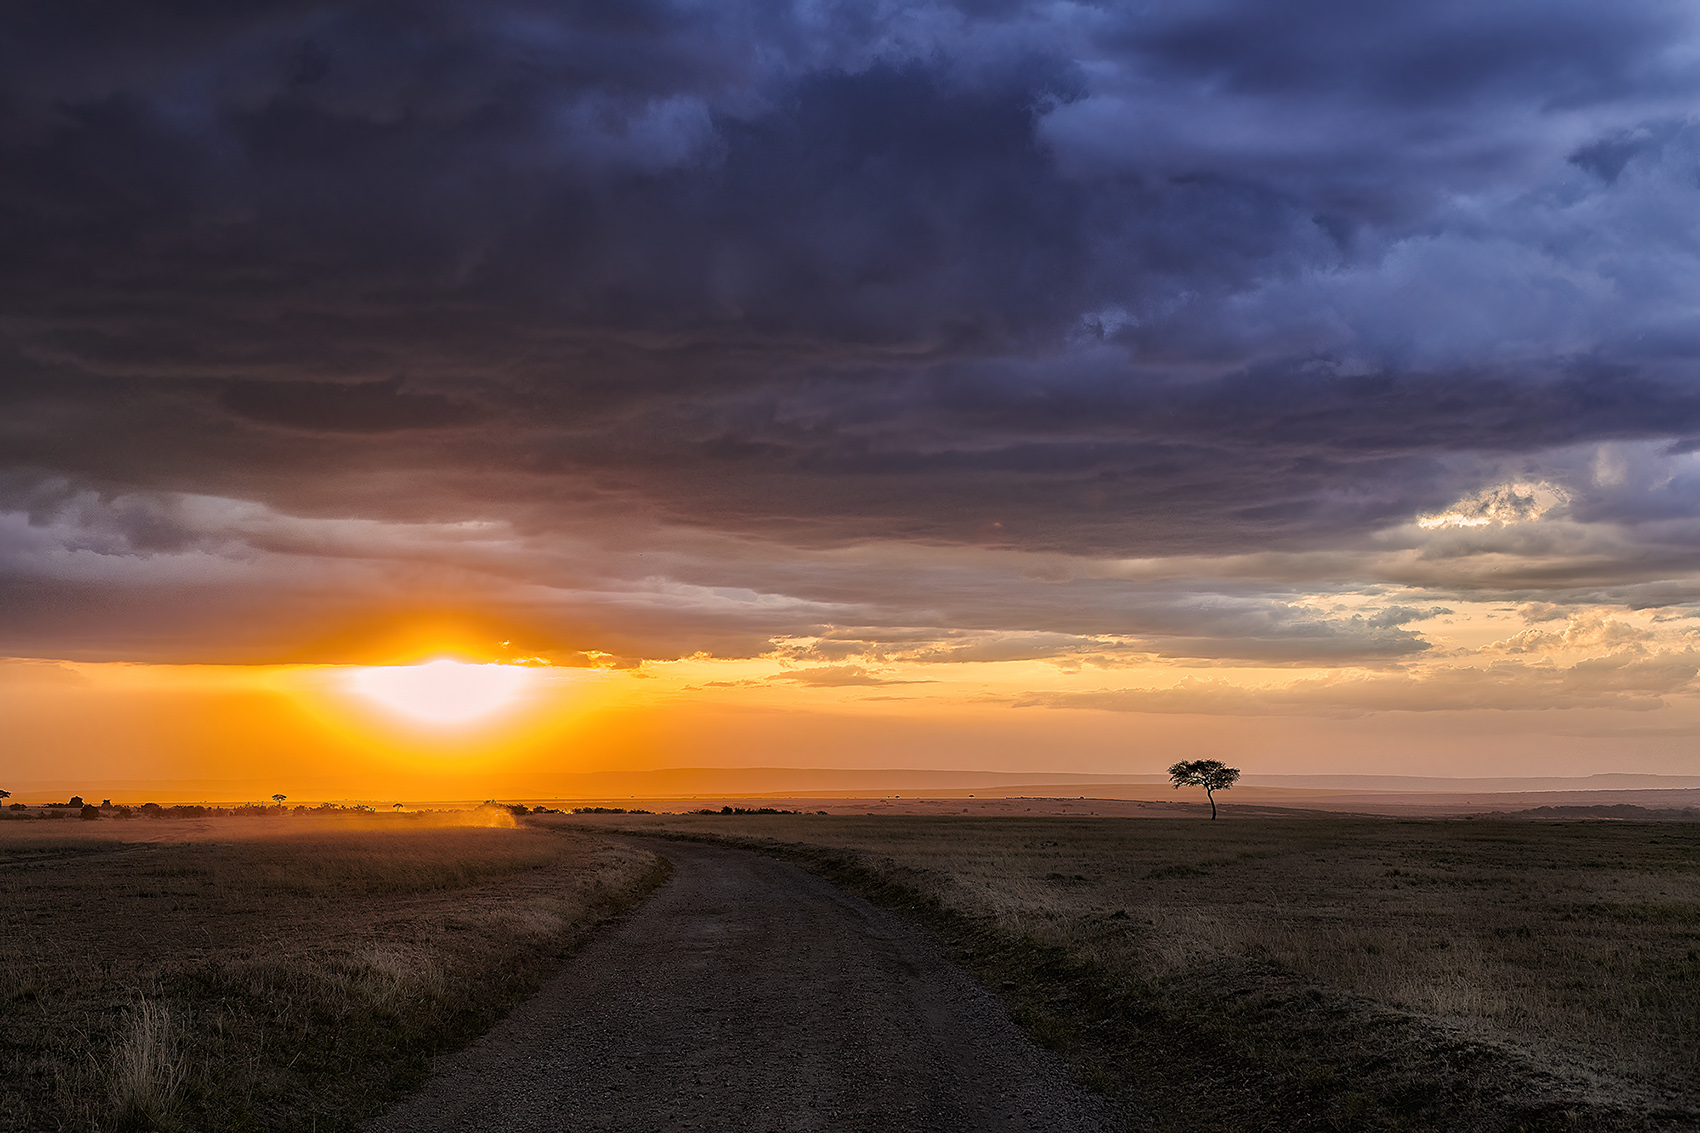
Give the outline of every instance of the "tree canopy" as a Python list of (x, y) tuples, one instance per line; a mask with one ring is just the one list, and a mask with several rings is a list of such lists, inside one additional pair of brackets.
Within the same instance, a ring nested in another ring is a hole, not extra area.
[(1213, 796), (1214, 790), (1225, 790), (1231, 788), (1241, 775), (1240, 769), (1228, 767), (1219, 760), (1191, 760), (1178, 762), (1170, 767), (1168, 772), (1175, 789), (1185, 786), (1199, 786), (1204, 788), (1211, 805), (1211, 819), (1217, 818), (1217, 811)]

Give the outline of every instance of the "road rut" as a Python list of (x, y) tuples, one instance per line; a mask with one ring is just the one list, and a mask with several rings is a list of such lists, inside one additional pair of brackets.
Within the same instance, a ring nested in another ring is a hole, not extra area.
[(1001, 1004), (903, 922), (789, 863), (733, 848), (631, 839), (669, 858), (676, 870), (670, 881), (629, 917), (598, 934), (535, 996), (469, 1048), (441, 1060), (426, 1087), (366, 1127), (372, 1133), (446, 1133), (450, 1131), (664, 1133), (686, 1130), (767, 1133), (831, 1130), (835, 1133), (1096, 1133), (1117, 1128), (1097, 1101), (1071, 1082), (1059, 1060), (1035, 1047), (1014, 1027)]

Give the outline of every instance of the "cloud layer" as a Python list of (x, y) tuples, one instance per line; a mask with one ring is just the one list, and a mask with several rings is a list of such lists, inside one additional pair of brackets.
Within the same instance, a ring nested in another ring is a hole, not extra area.
[[(1271, 8), (1239, 0), (1103, 8), (1086, 4), (248, 3), (208, 10), (88, 1), (0, 15), (0, 651), (26, 656), (174, 660), (345, 660), (373, 656), (396, 625), (443, 617), (564, 663), (632, 664), (699, 653), (821, 665), (811, 685), (885, 683), (884, 665), (1041, 661), (1075, 669), (1154, 663), (1353, 669), (1289, 693), (1329, 711), (1540, 700), (1641, 707), (1693, 677), (1675, 627), (1636, 658), (1535, 670), (1479, 669), (1436, 629), (1449, 617), (1540, 602), (1560, 612), (1642, 610), (1678, 620), (1700, 601), (1693, 559), (1700, 532), (1700, 285), (1697, 19), (1669, 3), (1436, 3), (1397, 12), (1330, 0)], [(1099, 707), (1240, 712), (1290, 696), (1186, 687), (1105, 691)]]

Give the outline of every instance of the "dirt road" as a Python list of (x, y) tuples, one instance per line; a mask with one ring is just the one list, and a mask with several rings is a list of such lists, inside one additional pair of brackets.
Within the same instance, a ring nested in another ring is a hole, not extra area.
[(942, 958), (916, 930), (788, 863), (744, 851), (686, 843), (646, 843), (674, 863), (675, 876), (630, 918), (601, 933), (538, 994), (472, 1047), (443, 1061), (425, 1089), (367, 1127), (373, 1133), (483, 1131), (796, 1133), (808, 1130), (881, 1133), (1095, 1133), (1116, 1128), (1092, 1099), (1069, 1082), (1059, 1062), (1024, 1039), (996, 999)]

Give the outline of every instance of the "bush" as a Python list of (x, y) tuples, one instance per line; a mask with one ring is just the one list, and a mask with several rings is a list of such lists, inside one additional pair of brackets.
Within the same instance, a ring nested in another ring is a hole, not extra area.
[(99, 807), (92, 805), (82, 805), (80, 812), (80, 818), (85, 821), (99, 820), (102, 816), (101, 812)]

